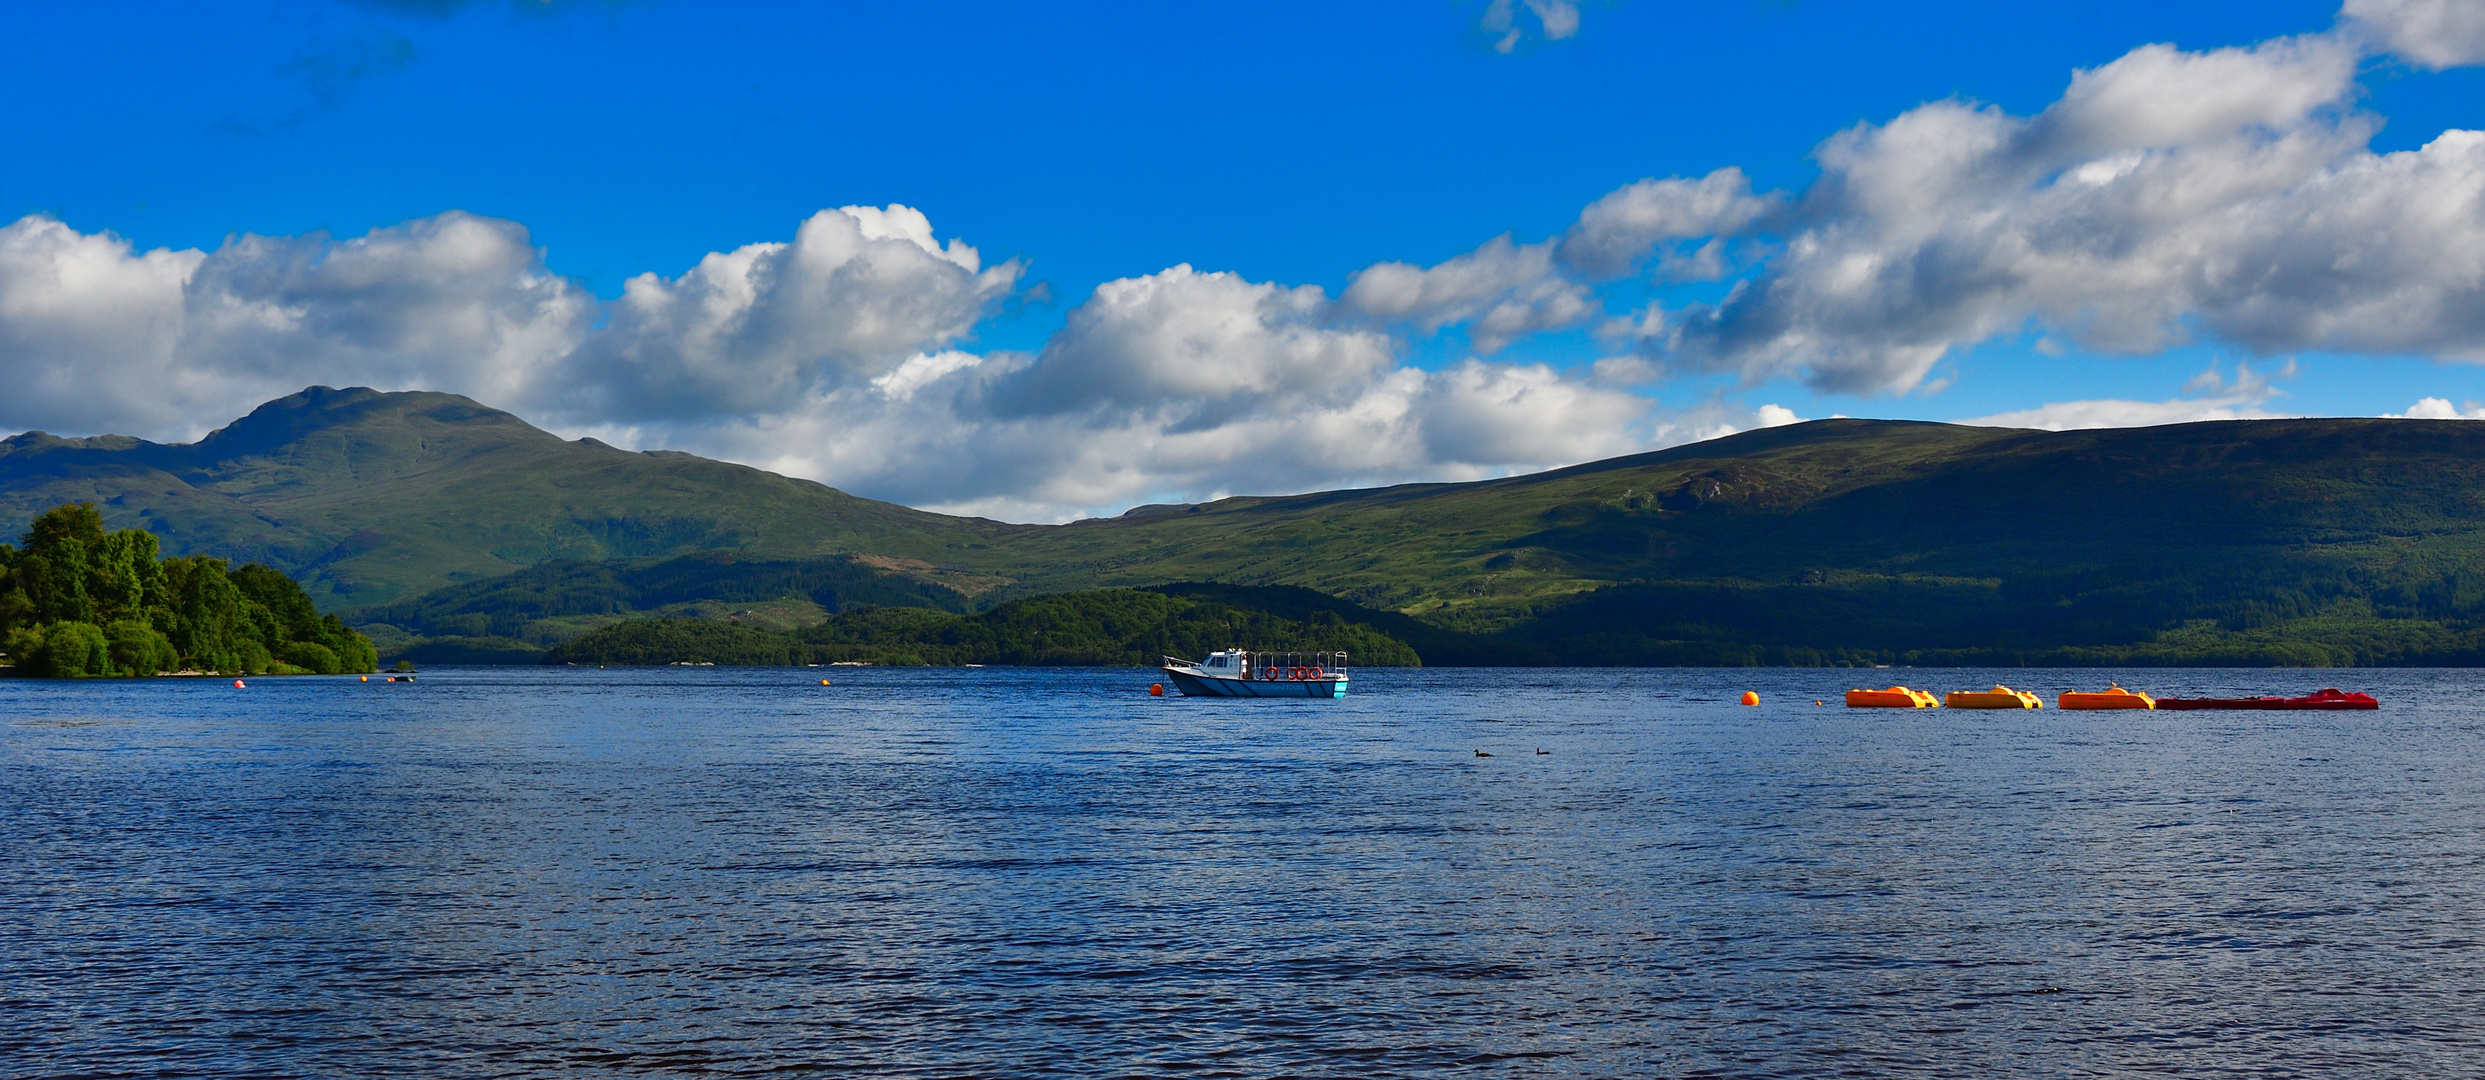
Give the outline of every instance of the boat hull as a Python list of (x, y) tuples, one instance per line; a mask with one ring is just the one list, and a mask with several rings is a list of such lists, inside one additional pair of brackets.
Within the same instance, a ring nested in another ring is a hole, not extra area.
[(1343, 674), (1313, 679), (1288, 679), (1270, 680), (1226, 679), (1167, 667), (1161, 669), (1183, 695), (1205, 697), (1262, 698), (1313, 698), (1334, 699), (1346, 697), (1348, 680)]
[(2156, 708), (2170, 710), (2322, 710), (2357, 711), (2378, 710), (2379, 702), (2369, 694), (2340, 692), (2333, 688), (2315, 694), (2292, 698), (2270, 697), (2236, 698), (2167, 698), (2157, 700)]
[(1930, 692), (1913, 690), (1902, 686), (1879, 690), (1851, 689), (1846, 693), (1846, 705), (1851, 708), (1926, 708), (1935, 707), (1939, 704)]
[(1953, 691), (1944, 696), (1944, 707), (1956, 709), (2037, 709), (2042, 707), (2041, 700), (2034, 693), (1999, 688), (1989, 691)]
[(2157, 703), (2149, 694), (2134, 692), (2118, 692), (2109, 690), (2102, 692), (2064, 692), (2058, 698), (2057, 707), (2064, 710), (2143, 710), (2157, 708)]

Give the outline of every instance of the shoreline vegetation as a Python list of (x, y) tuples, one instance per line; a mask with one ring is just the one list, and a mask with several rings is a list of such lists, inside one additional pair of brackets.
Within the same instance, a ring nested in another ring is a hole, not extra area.
[(95, 503), (81, 502), (54, 507), (36, 518), (18, 546), (0, 543), (0, 662), (0, 674), (46, 678), (370, 673), (378, 666), (374, 644), (334, 615), (320, 615), (303, 589), (283, 573), (257, 562), (231, 569), (225, 560), (200, 556), (160, 559), (157, 536), (143, 529), (107, 531)]
[[(1693, 640), (1651, 641), (1585, 620), (1571, 622), (1562, 636), (1444, 629), (1399, 613), (1377, 611), (1300, 587), (1181, 583), (1136, 589), (1093, 590), (1006, 601), (978, 614), (915, 606), (868, 605), (806, 621), (789, 615), (799, 597), (774, 606), (753, 600), (720, 616), (682, 609), (667, 614), (619, 613), (549, 642), (510, 636), (397, 637), (384, 653), (426, 664), (653, 666), (669, 665), (786, 666), (857, 664), (888, 666), (1154, 666), (1162, 654), (1195, 657), (1231, 645), (1288, 651), (1346, 651), (1355, 666), (1652, 667), (2269, 667), (2478, 666), (2485, 654), (2471, 636), (2434, 625), (2372, 618), (2305, 620), (2337, 636), (2305, 639), (2302, 621), (2235, 632), (2205, 620), (2131, 642), (2108, 645), (1923, 649), (1820, 648)], [(520, 634), (542, 629), (502, 612), (503, 620)], [(470, 612), (448, 616), (453, 626), (483, 624)], [(370, 627), (385, 637), (399, 627)]]
[(543, 664), (791, 666), (859, 664), (886, 666), (1155, 666), (1163, 655), (1197, 656), (1238, 643), (1270, 650), (1346, 652), (1354, 666), (1422, 666), (1414, 647), (1371, 626), (1353, 623), (1329, 611), (1313, 611), (1298, 619), (1211, 599), (1142, 590), (1100, 590), (1011, 601), (979, 614), (965, 615), (924, 608), (864, 607), (790, 633), (699, 619), (631, 619), (613, 624), (545, 651)]

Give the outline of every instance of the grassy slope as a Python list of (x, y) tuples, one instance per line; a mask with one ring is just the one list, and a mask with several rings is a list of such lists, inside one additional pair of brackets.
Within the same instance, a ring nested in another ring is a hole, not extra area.
[(1691, 478), (1722, 470), (1731, 473), (1725, 499), (1748, 510), (1786, 510), (1848, 491), (1894, 482), (2018, 432), (1931, 424), (1833, 421), (1751, 433), (1676, 449), (1479, 484), (1418, 485), (1273, 498), (1236, 498), (1151, 518), (1077, 523), (1048, 536), (1017, 538), (1018, 547), (1041, 544), (1045, 558), (1023, 571), (1026, 586), (1042, 588), (1058, 580), (1129, 584), (1215, 579), (1239, 584), (1293, 584), (1447, 622), (1503, 623), (1532, 603), (1618, 582), (1665, 576), (1682, 568), (1706, 575), (1720, 555), (1729, 563), (1748, 538), (1738, 536), (1712, 549), (1685, 548), (1700, 542), (1680, 528), (1689, 515), (1662, 507)]
[(716, 551), (649, 560), (550, 560), (506, 575), (448, 586), (414, 599), (353, 612), (358, 625), (378, 624), (418, 636), (494, 636), (550, 645), (635, 613), (736, 615), (760, 605), (829, 614), (860, 606), (922, 607), (964, 612), (969, 597), (940, 585), (896, 576), (849, 556), (779, 559), (755, 558), (744, 552)]
[(976, 547), (1027, 528), (926, 513), (749, 468), (677, 454), (624, 452), (589, 440), (566, 441), (456, 395), (316, 388), (266, 405), (195, 444), (168, 446), (115, 437), (74, 440), (27, 434), (0, 444), (0, 523), (12, 534), (44, 508), (71, 499), (98, 499), (115, 528), (144, 522), (162, 536), (169, 551), (266, 561), (302, 579), (324, 608), (357, 607), (405, 599), (450, 582), (493, 576), (555, 558), (608, 559), (730, 548), (786, 557), (858, 551), (941, 564), (968, 561)]
[(1237, 583), (1295, 583), (1422, 615), (1438, 625), (1491, 632), (1580, 661), (1720, 663), (1924, 658), (2195, 662), (2472, 662), (2485, 650), (2485, 424), (2382, 420), (2306, 420), (2053, 433), (1862, 421), (1819, 422), (1505, 481), (1222, 502), (1174, 516), (1071, 528), (1068, 567), (1112, 584), (1213, 577)]

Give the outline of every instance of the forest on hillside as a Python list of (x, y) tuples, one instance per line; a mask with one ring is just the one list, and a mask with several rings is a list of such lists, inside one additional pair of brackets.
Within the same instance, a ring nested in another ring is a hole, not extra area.
[(1207, 598), (1188, 598), (1157, 591), (1116, 589), (1061, 594), (1011, 601), (974, 615), (904, 607), (866, 607), (832, 617), (816, 626), (788, 634), (711, 621), (684, 619), (635, 619), (611, 625), (552, 649), (543, 660), (549, 664), (703, 664), (766, 666), (856, 662), (905, 666), (980, 664), (1028, 666), (1154, 666), (1166, 655), (1196, 658), (1228, 646), (1287, 651), (1347, 653), (1356, 666), (1421, 666), (1415, 649), (1379, 630), (1321, 610), (1298, 620)]
[(0, 544), (0, 662), (16, 675), (47, 677), (141, 676), (183, 671), (224, 674), (330, 674), (372, 671), (378, 658), (371, 641), (332, 615), (321, 616), (299, 584), (273, 568), (254, 563), (231, 569), (225, 560), (206, 557), (160, 558), (157, 536), (143, 529), (107, 530), (93, 502), (56, 506), (35, 519), (19, 545)]

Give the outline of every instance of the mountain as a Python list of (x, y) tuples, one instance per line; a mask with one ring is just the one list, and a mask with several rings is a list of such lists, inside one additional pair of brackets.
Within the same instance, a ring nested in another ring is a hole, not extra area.
[(193, 444), (166, 445), (120, 436), (66, 439), (35, 432), (0, 441), (0, 526), (11, 537), (43, 509), (67, 501), (95, 500), (115, 529), (144, 524), (170, 552), (264, 562), (297, 577), (325, 610), (385, 604), (456, 582), (492, 577), (554, 559), (605, 559), (668, 555), (723, 548), (787, 557), (870, 551), (893, 560), (948, 562), (963, 549), (1022, 532), (1028, 527), (938, 515), (855, 497), (819, 484), (673, 452), (632, 453), (589, 439), (565, 441), (503, 412), (451, 394), (315, 387), (271, 402)]
[[(1466, 657), (1597, 663), (2044, 662), (2465, 663), (2485, 658), (2485, 423), (2394, 420), (2240, 421), (2059, 433), (1887, 421), (1823, 420), (1526, 476), (1139, 508), (1118, 518), (1035, 527), (929, 514), (734, 465), (563, 440), (461, 397), (316, 388), (272, 403), (193, 445), (26, 435), (0, 442), (0, 514), (20, 520), (68, 498), (98, 499), (116, 528), (143, 521), (173, 551), (263, 559), (304, 581), (326, 610), (385, 611), (427, 634), (480, 625), (541, 644), (708, 589), (718, 601), (781, 588), (794, 607), (750, 616), (788, 620), (835, 610), (811, 593), (975, 610), (1027, 595), (1186, 582), (1302, 587), (1408, 621), (1382, 629), (1424, 651), (1421, 626), (1455, 633), (1433, 644)], [(666, 561), (720, 549), (735, 555), (695, 573)]]
[(2059, 433), (1883, 421), (1824, 420), (1507, 480), (1223, 502), (1117, 526), (1073, 525), (1059, 549), (1105, 583), (1140, 577), (1299, 584), (1581, 663), (2045, 662), (2050, 663), (2485, 663), (2485, 425), (2463, 422), (2356, 419), (2225, 422)]

